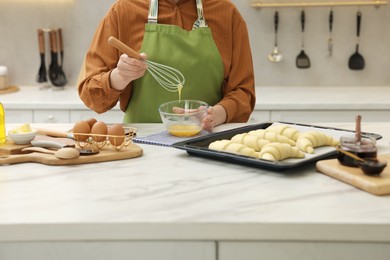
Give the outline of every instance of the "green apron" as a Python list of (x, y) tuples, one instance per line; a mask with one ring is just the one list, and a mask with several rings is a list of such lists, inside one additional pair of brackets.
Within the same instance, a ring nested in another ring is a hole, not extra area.
[[(150, 0), (148, 23), (145, 26), (145, 33), (141, 49), (141, 51), (147, 54), (149, 60), (175, 68), (182, 72), (185, 78), (185, 83), (182, 90), (181, 99), (192, 99), (204, 101), (210, 105), (214, 105), (221, 100), (222, 96), (223, 70), (223, 63), (218, 49), (213, 39), (210, 28), (208, 28), (203, 16), (202, 0), (197, 0), (198, 18), (194, 23), (193, 30), (187, 31), (175, 25), (157, 24), (158, 0)], [(124, 123), (154, 123), (161, 122), (158, 110), (159, 105), (166, 102), (179, 99), (179, 92), (169, 92), (159, 85), (149, 72), (147, 71), (144, 76), (138, 79), (133, 82), (132, 96), (127, 107), (124, 118)]]

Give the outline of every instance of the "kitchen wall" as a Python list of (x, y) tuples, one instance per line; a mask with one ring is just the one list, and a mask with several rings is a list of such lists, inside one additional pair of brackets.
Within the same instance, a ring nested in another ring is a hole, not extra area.
[[(301, 36), (299, 18), (301, 8), (279, 8), (280, 21), (279, 36), (279, 47), (284, 57), (283, 63), (272, 63), (267, 60), (267, 56), (273, 49), (274, 38), (273, 17), (275, 8), (262, 8), (257, 9), (250, 6), (250, 0), (233, 0), (247, 22), (250, 36), (257, 86), (370, 86), (375, 85), (390, 86), (390, 28), (390, 5), (377, 8), (373, 6), (363, 6), (359, 8), (363, 14), (360, 45), (360, 51), (366, 61), (366, 68), (361, 71), (353, 71), (348, 68), (348, 59), (355, 50), (356, 34), (356, 13), (358, 7), (334, 7), (334, 30), (333, 34), (334, 52), (332, 57), (327, 56), (328, 24), (329, 7), (316, 7), (306, 8), (306, 18), (305, 49), (312, 62), (312, 68), (303, 70), (295, 68), (295, 59), (301, 48)], [(8, 65), (11, 83), (19, 85), (36, 85), (35, 79), (40, 64), (38, 51), (37, 28), (49, 28), (62, 27), (65, 49), (64, 69), (71, 85), (75, 84), (84, 54), (88, 47), (96, 27), (101, 19), (115, 0), (37, 0), (33, 1), (23, 0), (0, 0), (0, 65)], [(46, 56), (46, 64), (50, 63), (49, 55)]]

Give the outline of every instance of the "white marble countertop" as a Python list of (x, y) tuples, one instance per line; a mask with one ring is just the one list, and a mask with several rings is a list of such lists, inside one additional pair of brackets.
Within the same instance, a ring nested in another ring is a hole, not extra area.
[[(284, 110), (288, 109), (301, 110), (357, 110), (390, 110), (390, 86), (344, 87), (317, 87), (256, 87), (256, 94), (257, 98), (255, 110)], [(0, 95), (0, 100), (7, 109), (88, 109), (79, 98), (76, 87), (72, 86), (68, 86), (61, 90), (54, 87), (50, 88), (37, 86), (21, 86), (20, 91), (12, 93)], [(113, 109), (119, 110), (119, 105)]]
[[(309, 240), (326, 241), (390, 241), (390, 196), (375, 196), (317, 172), (313, 164), (284, 172), (275, 172), (196, 157), (174, 148), (140, 144), (144, 151), (142, 157), (127, 160), (71, 166), (48, 166), (36, 163), (28, 163), (0, 166), (0, 241), (111, 240), (286, 240), (305, 241)], [(378, 153), (390, 153), (390, 123), (363, 123), (362, 131), (380, 133), (384, 138), (378, 141)], [(136, 125), (140, 136), (162, 131), (161, 124)], [(323, 125), (353, 130), (354, 125), (350, 123), (335, 123)], [(71, 125), (31, 125), (56, 129), (70, 129)], [(216, 130), (221, 130), (238, 125), (223, 125)]]

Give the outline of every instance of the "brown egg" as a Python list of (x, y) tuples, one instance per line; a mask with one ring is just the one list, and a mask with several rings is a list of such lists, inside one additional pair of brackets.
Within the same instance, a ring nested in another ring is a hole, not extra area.
[(102, 121), (97, 121), (93, 126), (91, 130), (91, 134), (93, 139), (97, 142), (101, 142), (105, 141), (107, 137), (108, 129), (107, 125)]
[(112, 145), (116, 146), (120, 146), (124, 141), (125, 137), (125, 131), (122, 125), (116, 124), (112, 126), (108, 129), (109, 141)]
[(93, 125), (98, 121), (94, 118), (90, 118), (86, 120), (85, 120), (89, 125), (92, 130)]
[[(91, 129), (88, 123), (84, 121), (79, 121), (75, 123), (73, 129), (73, 133), (76, 133), (76, 134), (74, 134), (74, 139), (77, 141), (85, 141), (87, 140), (89, 136), (86, 134), (89, 134), (91, 131)], [(77, 135), (78, 132), (78, 134), (84, 134), (82, 135)]]

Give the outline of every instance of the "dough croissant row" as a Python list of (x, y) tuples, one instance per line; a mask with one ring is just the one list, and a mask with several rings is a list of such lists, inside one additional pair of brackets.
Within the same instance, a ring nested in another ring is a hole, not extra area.
[(338, 144), (338, 140), (321, 132), (315, 131), (306, 132), (302, 133), (292, 127), (284, 125), (279, 125), (275, 126), (271, 126), (266, 129), (261, 129), (235, 135), (229, 140), (220, 140), (213, 142), (209, 145), (209, 149), (234, 153), (267, 160), (278, 161), (288, 158), (304, 158), (304, 153), (314, 153), (314, 148), (327, 145), (334, 146)]
[(230, 140), (225, 139), (223, 140), (218, 140), (210, 143), (209, 148), (213, 150), (229, 152), (256, 158), (274, 161), (279, 161), (288, 158), (304, 158), (304, 153), (298, 149), (298, 148), (287, 143), (283, 143), (275, 142), (269, 143), (263, 146), (260, 152), (259, 152), (254, 149), (249, 147), (244, 144), (240, 143)]
[(318, 131), (300, 132), (296, 129), (287, 125), (276, 125), (274, 126), (269, 126), (265, 131), (271, 131), (284, 136), (293, 140), (296, 142), (296, 146), (303, 152), (313, 154), (314, 152), (314, 148), (324, 146), (335, 146), (339, 144), (339, 141), (330, 136)]

